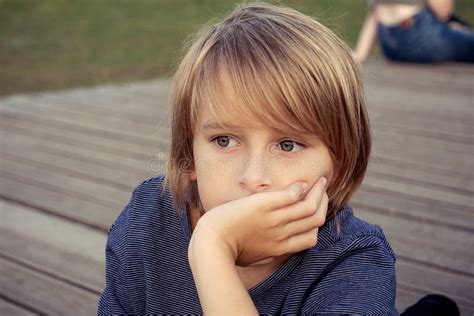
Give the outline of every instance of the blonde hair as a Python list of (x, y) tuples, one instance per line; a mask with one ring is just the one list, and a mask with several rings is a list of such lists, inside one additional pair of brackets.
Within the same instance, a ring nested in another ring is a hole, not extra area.
[(280, 126), (279, 131), (293, 130), (316, 135), (328, 146), (335, 168), (335, 176), (327, 189), (330, 200), (327, 218), (332, 218), (348, 202), (363, 180), (367, 166), (371, 145), (369, 123), (364, 101), (362, 81), (358, 69), (346, 44), (327, 28), (310, 17), (290, 8), (262, 3), (239, 4), (223, 21), (204, 28), (198, 32), (175, 74), (171, 90), (172, 114), (172, 139), (164, 187), (170, 186), (175, 208), (181, 211), (188, 202), (190, 207), (202, 209), (196, 183), (188, 178), (193, 166), (193, 140), (199, 104), (206, 104), (212, 113), (226, 115), (228, 103), (221, 102), (219, 71), (224, 69), (230, 77), (234, 90), (240, 98), (234, 113), (239, 113), (239, 120), (257, 118), (267, 126)]

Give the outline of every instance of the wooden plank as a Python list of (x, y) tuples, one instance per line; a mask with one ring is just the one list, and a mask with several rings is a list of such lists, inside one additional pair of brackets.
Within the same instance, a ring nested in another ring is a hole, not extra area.
[(374, 188), (365, 182), (359, 190), (351, 204), (357, 209), (362, 208), (371, 212), (382, 213), (388, 216), (399, 217), (425, 224), (433, 224), (462, 230), (473, 233), (474, 227), (473, 214), (455, 209), (449, 207), (431, 203), (425, 200), (413, 199), (393, 191), (386, 190), (383, 188)]
[(124, 197), (128, 195), (128, 191), (101, 183), (97, 183), (93, 179), (86, 177), (79, 178), (77, 175), (61, 173), (63, 172), (51, 166), (40, 168), (34, 164), (26, 164), (14, 160), (9, 155), (5, 155), (0, 166), (0, 174), (7, 174), (11, 176), (33, 184), (53, 190), (61, 194), (80, 197), (82, 199), (102, 205), (113, 207), (119, 207), (123, 205)]
[(49, 188), (15, 177), (0, 174), (0, 197), (7, 200), (17, 202), (35, 208), (44, 212), (54, 214), (72, 221), (79, 222), (104, 231), (107, 231), (111, 224), (123, 207), (129, 197), (124, 196), (116, 199), (118, 204), (123, 203), (120, 208), (105, 205), (85, 200), (81, 196), (65, 194), (65, 191), (55, 191), (54, 188)]
[[(126, 143), (119, 144), (119, 143), (114, 144), (105, 140), (88, 141), (88, 135), (81, 135), (80, 133), (76, 133), (71, 137), (64, 136), (60, 133), (49, 133), (29, 127), (23, 128), (10, 123), (3, 122), (0, 125), (0, 130), (5, 136), (5, 138), (10, 137), (30, 137), (31, 139), (44, 140), (45, 142), (61, 144), (61, 147), (68, 146), (73, 146), (88, 149), (92, 149), (91, 153), (107, 153), (114, 154), (118, 159), (122, 156), (146, 161), (154, 153), (151, 146), (149, 150), (137, 151), (129, 150)], [(158, 151), (161, 147), (157, 147)]]
[(68, 97), (59, 97), (54, 94), (34, 96), (30, 99), (31, 103), (47, 104), (52, 109), (61, 109), (74, 112), (79, 112), (101, 117), (110, 117), (111, 120), (125, 120), (135, 124), (141, 124), (147, 126), (156, 126), (158, 118), (164, 119), (169, 117), (169, 106), (166, 99), (157, 95), (153, 97), (148, 96), (144, 98), (141, 96), (114, 98), (105, 99), (99, 104), (96, 102), (91, 103), (90, 99), (84, 100), (75, 100)]
[[(2, 112), (12, 115), (31, 114), (30, 117), (37, 117), (38, 115), (47, 114), (50, 119), (59, 120), (73, 118), (76, 125), (80, 124), (89, 126), (94, 125), (118, 130), (122, 132), (133, 131), (138, 128), (148, 135), (164, 133), (169, 125), (167, 117), (160, 115), (160, 112), (150, 114), (145, 116), (143, 112), (141, 117), (132, 116), (130, 117), (115, 111), (111, 113), (96, 113), (79, 108), (73, 109), (62, 106), (55, 106), (42, 102), (38, 102), (31, 99), (22, 98), (24, 99), (10, 99), (2, 102)], [(130, 129), (123, 130), (124, 124)]]
[[(474, 153), (474, 145), (470, 144), (454, 142), (450, 140), (446, 140), (438, 138), (420, 136), (416, 135), (396, 133), (385, 131), (376, 130), (372, 132), (377, 146), (377, 140), (383, 140), (384, 143), (388, 143), (395, 145), (402, 142), (401, 146), (406, 151), (410, 151), (421, 148), (426, 150), (425, 155), (427, 156), (435, 154), (439, 155), (439, 150), (449, 150), (449, 157), (456, 155), (469, 155)], [(400, 149), (399, 147), (395, 149)]]
[(154, 80), (135, 82), (120, 84), (103, 85), (84, 89), (78, 88), (59, 91), (38, 93), (30, 95), (31, 96), (42, 98), (44, 100), (56, 99), (60, 102), (73, 102), (76, 104), (88, 104), (92, 103), (98, 108), (102, 108), (113, 111), (119, 103), (120, 108), (133, 111), (139, 108), (147, 110), (146, 112), (155, 110), (158, 104), (168, 104), (169, 95), (170, 81), (161, 79)]
[(355, 209), (355, 214), (368, 222), (380, 225), (383, 229), (395, 252), (401, 258), (405, 258), (414, 261), (423, 262), (423, 264), (448, 270), (458, 274), (468, 276), (474, 278), (474, 256), (466, 249), (474, 249), (474, 240), (472, 237), (472, 233), (438, 225), (419, 223), (405, 218), (372, 212), (361, 208)]
[(86, 138), (88, 142), (104, 147), (104, 149), (110, 148), (112, 150), (124, 152), (139, 156), (152, 151), (161, 142), (158, 142), (153, 146), (119, 138), (112, 135), (105, 134), (97, 134), (91, 133), (82, 129), (66, 129), (62, 126), (58, 126), (54, 124), (45, 124), (45, 122), (41, 120), (31, 120), (20, 115), (13, 114), (13, 115), (7, 113), (1, 116), (0, 122), (3, 126), (2, 129), (12, 131), (18, 131), (20, 128), (24, 133), (28, 132), (43, 138), (50, 138), (55, 139), (55, 136), (61, 136), (61, 138), (70, 140), (78, 143)]
[[(2, 130), (3, 125), (0, 125), (0, 130), (4, 137), (2, 140), (2, 151), (9, 152), (13, 151), (17, 146), (14, 144), (20, 144), (36, 150), (33, 152), (40, 151), (49, 152), (56, 155), (70, 157), (76, 157), (84, 161), (91, 161), (100, 164), (105, 165), (109, 164), (110, 166), (135, 172), (146, 172), (150, 157), (155, 160), (155, 156), (148, 156), (144, 155), (138, 157), (129, 153), (111, 151), (108, 147), (107, 149), (88, 142), (74, 143), (63, 138), (47, 139), (39, 138), (38, 135), (28, 133), (20, 129), (14, 131)], [(157, 158), (162, 157), (159, 154)]]
[(411, 182), (426, 185), (435, 185), (446, 190), (451, 191), (465, 192), (467, 194), (474, 194), (474, 177), (471, 172), (464, 170), (459, 170), (458, 172), (448, 171), (438, 168), (433, 168), (414, 162), (405, 162), (392, 159), (385, 157), (373, 155), (369, 163), (367, 174), (369, 177), (373, 174), (383, 174), (405, 179)]
[(41, 122), (62, 127), (67, 130), (81, 130), (84, 134), (97, 135), (106, 135), (111, 138), (116, 138), (138, 143), (152, 146), (155, 144), (159, 144), (159, 139), (155, 136), (151, 136), (148, 134), (136, 132), (132, 130), (125, 130), (124, 127), (120, 128), (112, 128), (103, 126), (99, 123), (85, 122), (77, 123), (73, 117), (59, 118), (50, 116), (49, 113), (44, 113), (38, 112), (36, 113), (27, 111), (19, 108), (7, 107), (2, 107), (1, 110), (2, 115), (13, 114), (21, 115), (25, 119), (35, 120)]
[(413, 286), (428, 292), (434, 290), (438, 294), (442, 294), (451, 298), (457, 302), (461, 302), (465, 305), (469, 305), (474, 309), (474, 294), (472, 290), (474, 287), (474, 279), (454, 274), (449, 272), (434, 268), (412, 263), (405, 260), (398, 260), (396, 266), (397, 274), (397, 278), (402, 285)]
[(373, 58), (362, 66), (363, 77), (367, 87), (389, 86), (398, 91), (430, 91), (435, 94), (446, 93), (452, 93), (461, 96), (468, 96), (472, 94), (473, 83), (472, 79), (474, 72), (471, 67), (466, 67), (465, 64), (440, 64), (420, 65), (397, 63), (392, 63), (381, 59)]
[(0, 217), (2, 221), (0, 225), (0, 252), (17, 262), (21, 262), (27, 266), (33, 266), (40, 270), (61, 280), (66, 280), (72, 284), (76, 284), (93, 292), (102, 292), (104, 285), (104, 272), (106, 233), (53, 216), (39, 212), (31, 208), (0, 200)]
[(17, 154), (13, 154), (10, 152), (2, 152), (3, 157), (8, 157), (8, 159), (17, 161), (19, 163), (35, 166), (38, 168), (53, 168), (59, 172), (72, 175), (76, 177), (90, 179), (95, 182), (130, 192), (142, 179), (150, 177), (150, 173), (135, 170), (127, 168), (114, 168), (114, 165), (103, 164), (105, 165), (96, 164), (92, 161), (83, 161), (74, 157), (62, 156), (54, 153), (48, 152), (35, 151), (35, 155), (30, 158), (25, 156), (30, 152), (25, 146), (11, 146), (18, 149)]
[(379, 121), (371, 126), (373, 130), (377, 133), (381, 133), (389, 135), (394, 134), (406, 134), (412, 137), (425, 138), (446, 141), (452, 143), (458, 144), (474, 145), (474, 137), (472, 137), (472, 134), (467, 134), (454, 133), (451, 131), (447, 131), (428, 129), (424, 128), (407, 126), (407, 125), (392, 124), (385, 122), (379, 122)]
[(0, 315), (17, 316), (38, 315), (38, 313), (34, 313), (34, 312), (19, 305), (15, 304), (0, 297)]
[(382, 175), (371, 174), (366, 180), (366, 185), (367, 185), (373, 188), (383, 188), (386, 190), (399, 193), (405, 196), (409, 196), (414, 199), (430, 201), (431, 204), (437, 204), (464, 211), (472, 214), (472, 205), (474, 205), (474, 199), (472, 195), (466, 194), (463, 192), (450, 191), (441, 189), (434, 186), (423, 185), (419, 184), (392, 178)]
[(99, 295), (58, 280), (34, 270), (28, 268), (15, 262), (10, 261), (0, 257), (0, 294), (8, 299), (14, 299), (23, 302), (27, 302), (44, 314), (67, 315), (74, 311), (74, 315), (91, 315), (96, 313)]
[[(383, 135), (374, 133), (373, 142), (374, 143), (373, 154), (380, 156), (389, 157), (393, 159), (405, 162), (415, 161), (421, 164), (435, 168), (447, 170), (472, 170), (473, 166), (472, 157), (473, 155), (472, 148), (466, 148), (465, 145), (457, 145), (446, 142), (410, 137), (406, 135)], [(442, 156), (440, 152), (444, 153)]]
[[(377, 130), (382, 130), (387, 129), (399, 131), (401, 134), (405, 134), (408, 130), (412, 135), (413, 131), (420, 133), (427, 132), (441, 134), (450, 135), (452, 140), (457, 141), (456, 136), (470, 139), (472, 141), (474, 129), (472, 125), (466, 122), (462, 123), (456, 120), (448, 120), (442, 117), (434, 117), (425, 113), (419, 113), (419, 115), (414, 115), (406, 111), (402, 111), (398, 109), (388, 108), (382, 108), (377, 106), (369, 107), (369, 114), (372, 129)], [(434, 130), (433, 126), (437, 126)]]
[[(439, 117), (440, 114), (447, 114), (446, 120), (457, 118), (461, 118), (461, 113), (465, 113), (471, 118), (473, 114), (469, 112), (469, 105), (471, 102), (472, 91), (468, 94), (461, 94), (450, 91), (446, 91), (446, 93), (434, 93), (430, 90), (421, 89), (403, 89), (405, 90), (396, 89), (390, 85), (366, 86), (366, 93), (369, 104), (376, 104), (382, 108), (388, 108), (397, 109), (401, 111), (413, 110), (417, 113), (421, 113), (434, 114), (433, 117)], [(400, 91), (404, 91), (401, 97)], [(460, 122), (466, 122), (466, 120), (460, 120)]]
[(445, 121), (456, 121), (459, 123), (467, 125), (472, 121), (474, 117), (469, 108), (472, 104), (471, 98), (467, 98), (462, 96), (455, 98), (457, 102), (453, 102), (453, 96), (449, 95), (441, 95), (421, 92), (410, 94), (405, 92), (402, 99), (400, 96), (400, 92), (392, 87), (387, 87), (379, 86), (375, 92), (368, 89), (368, 96), (367, 98), (369, 106), (392, 109), (397, 110), (408, 115), (420, 116), (425, 115), (441, 121), (444, 116)]

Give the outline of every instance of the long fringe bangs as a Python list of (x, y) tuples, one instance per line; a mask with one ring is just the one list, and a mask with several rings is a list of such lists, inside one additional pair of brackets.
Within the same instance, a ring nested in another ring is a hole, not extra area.
[(308, 93), (307, 82), (297, 73), (302, 71), (296, 67), (295, 62), (289, 58), (290, 54), (282, 51), (284, 39), (277, 39), (275, 34), (271, 33), (262, 26), (254, 27), (241, 24), (235, 27), (239, 30), (229, 31), (220, 35), (214, 43), (208, 43), (210, 47), (203, 58), (201, 64), (196, 67), (195, 79), (192, 86), (191, 113), (193, 125), (197, 120), (197, 113), (200, 106), (207, 106), (212, 116), (219, 122), (227, 121), (235, 122), (237, 117), (239, 122), (248, 125), (255, 123), (271, 127), (279, 132), (288, 132), (322, 134), (322, 129), (313, 113), (308, 112), (308, 108), (313, 108), (304, 103), (316, 101), (309, 98), (318, 94)]

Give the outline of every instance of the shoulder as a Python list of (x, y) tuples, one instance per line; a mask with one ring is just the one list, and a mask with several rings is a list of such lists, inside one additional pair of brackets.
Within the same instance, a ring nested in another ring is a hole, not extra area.
[(338, 213), (336, 217), (328, 221), (320, 230), (318, 236), (318, 244), (309, 251), (316, 253), (323, 252), (333, 252), (339, 256), (349, 251), (360, 250), (376, 247), (382, 249), (386, 252), (388, 258), (394, 261), (396, 260), (395, 255), (381, 227), (377, 225), (369, 223), (355, 216), (351, 206), (347, 205)]
[[(353, 261), (356, 257), (359, 260), (364, 260), (363, 266), (369, 265), (385, 266), (389, 269), (393, 269), (396, 259), (395, 254), (381, 227), (367, 222), (355, 216), (351, 206), (347, 205), (338, 213), (336, 217), (328, 221), (320, 230), (318, 234), (318, 241), (316, 246), (308, 250), (305, 258), (310, 262), (316, 260), (331, 265), (335, 262), (339, 263), (343, 260)], [(353, 268), (359, 268), (362, 266), (354, 267)]]
[[(135, 187), (128, 202), (109, 229), (106, 247), (106, 287), (101, 296), (98, 309), (100, 313), (108, 314), (112, 313), (116, 314), (143, 313), (145, 303), (142, 298), (144, 297), (147, 272), (145, 265), (153, 261), (144, 257), (144, 253), (151, 253), (150, 246), (157, 244), (153, 227), (164, 218), (173, 216), (166, 214), (172, 214), (171, 198), (168, 193), (161, 194), (164, 177), (159, 176), (144, 180)], [(131, 299), (134, 294), (137, 299)]]
[(160, 199), (171, 200), (169, 193), (166, 189), (164, 185), (164, 174), (159, 176), (152, 177), (143, 181), (136, 186), (133, 191), (131, 200), (134, 206), (138, 206), (149, 205), (155, 203), (159, 203)]
[(160, 223), (179, 220), (177, 213), (173, 205), (173, 200), (169, 190), (165, 184), (165, 179), (164, 174), (146, 179), (137, 185), (134, 189), (128, 202), (109, 229), (109, 235), (119, 235), (123, 238), (127, 238), (131, 234), (143, 234), (149, 231), (156, 231), (156, 226)]
[(382, 230), (379, 226), (368, 223), (354, 216), (349, 205), (337, 215), (340, 222), (340, 232), (338, 233), (335, 220), (331, 220), (322, 227), (318, 236), (318, 244), (313, 248), (307, 251), (303, 259), (302, 271), (305, 271), (307, 285), (302, 300), (302, 310), (308, 312), (316, 311), (330, 313), (341, 313), (375, 315), (396, 315), (395, 302), (396, 282), (395, 265), (396, 257)]

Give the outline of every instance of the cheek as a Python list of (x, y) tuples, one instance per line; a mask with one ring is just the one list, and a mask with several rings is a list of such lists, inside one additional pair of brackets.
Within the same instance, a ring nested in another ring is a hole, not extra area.
[(204, 210), (207, 211), (212, 208), (221, 204), (227, 198), (231, 191), (232, 183), (235, 182), (235, 177), (231, 175), (236, 172), (233, 170), (234, 166), (229, 160), (223, 161), (209, 160), (203, 159), (196, 162), (196, 173), (198, 193)]
[(203, 181), (198, 181), (198, 191), (202, 206), (205, 212), (225, 202), (226, 195), (228, 195), (226, 188), (230, 188), (221, 181), (209, 181), (205, 180)]
[(318, 179), (322, 176), (326, 176), (329, 181), (333, 174), (333, 164), (330, 157), (322, 156), (316, 156), (308, 159), (301, 163), (302, 174), (313, 177)]
[(239, 171), (239, 164), (231, 159), (225, 158), (210, 158), (201, 156), (196, 159), (194, 163), (196, 173), (196, 177), (201, 181), (208, 181), (214, 183), (215, 185), (219, 185), (223, 178), (231, 177), (237, 175)]

